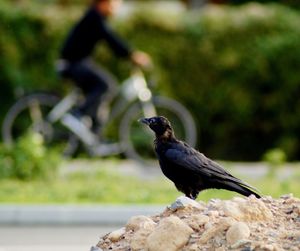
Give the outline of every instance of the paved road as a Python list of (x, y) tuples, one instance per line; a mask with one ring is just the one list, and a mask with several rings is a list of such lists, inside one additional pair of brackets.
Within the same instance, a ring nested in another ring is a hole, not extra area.
[(99, 237), (110, 231), (120, 228), (120, 226), (2, 226), (0, 228), (0, 251), (89, 251), (92, 246), (97, 244), (99, 240)]
[(152, 215), (161, 212), (164, 208), (164, 206), (121, 205), (117, 206), (101, 205), (84, 205), (86, 206), (78, 205), (0, 205), (0, 251), (85, 251), (89, 251), (92, 246), (98, 243), (99, 237), (113, 230), (118, 229), (126, 223), (131, 216), (138, 215)]

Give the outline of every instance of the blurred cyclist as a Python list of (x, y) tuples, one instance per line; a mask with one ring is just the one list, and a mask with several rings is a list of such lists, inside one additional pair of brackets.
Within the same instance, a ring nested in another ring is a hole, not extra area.
[(97, 110), (102, 99), (105, 93), (109, 92), (115, 85), (114, 77), (105, 70), (94, 64), (90, 57), (97, 43), (102, 41), (106, 42), (117, 56), (130, 59), (134, 63), (140, 66), (148, 66), (151, 62), (150, 57), (144, 52), (132, 50), (107, 24), (107, 19), (117, 11), (123, 0), (93, 0), (93, 2), (79, 22), (73, 28), (67, 38), (63, 46), (61, 53), (61, 57), (58, 64), (58, 69), (62, 76), (72, 79), (78, 87), (82, 89), (85, 95), (85, 101), (78, 111), (74, 112), (78, 118), (83, 114), (88, 114), (92, 117), (93, 127), (97, 126)]

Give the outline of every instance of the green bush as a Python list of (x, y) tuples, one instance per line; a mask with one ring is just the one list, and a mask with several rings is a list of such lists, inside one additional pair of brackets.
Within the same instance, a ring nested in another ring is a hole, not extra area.
[(1, 89), (0, 98), (2, 102), (2, 106), (0, 110), (1, 115), (11, 103), (16, 90), (20, 92), (20, 88), (29, 91), (35, 89), (43, 90), (47, 88), (53, 87), (57, 88), (59, 85), (56, 79), (56, 73), (54, 69), (54, 62), (57, 57), (62, 38), (65, 34), (66, 29), (68, 29), (68, 20), (70, 24), (73, 17), (77, 17), (78, 10), (74, 11), (71, 9), (69, 14), (66, 19), (63, 10), (53, 6), (47, 7), (33, 4), (29, 5), (25, 4), (15, 5), (3, 0), (0, 0), (0, 51), (1, 55), (0, 64), (1, 71), (0, 78)]
[[(300, 159), (300, 101), (298, 95), (300, 88), (300, 77), (298, 73), (300, 66), (300, 13), (280, 5), (247, 4), (237, 7), (222, 6), (218, 7), (209, 6), (202, 10), (184, 13), (180, 15), (164, 13), (149, 13), (148, 9), (114, 22), (116, 27), (135, 47), (150, 53), (153, 57), (159, 76), (158, 91), (177, 99), (186, 105), (192, 112), (197, 121), (199, 132), (199, 148), (207, 154), (216, 158), (247, 160), (259, 160), (268, 149), (281, 148), (289, 159)], [(15, 88), (20, 86), (27, 89), (61, 88), (56, 78), (52, 64), (58, 56), (59, 48), (72, 22), (80, 16), (81, 9), (67, 9), (69, 15), (65, 14), (66, 10), (54, 7), (33, 5), (29, 8), (21, 5), (17, 8), (7, 4), (0, 4), (0, 32), (4, 35), (0, 37), (0, 64), (1, 68), (0, 85), (8, 91), (0, 93), (1, 100), (12, 101), (11, 96)], [(105, 46), (100, 46), (96, 59), (101, 63), (106, 64), (120, 79), (127, 75), (124, 64), (116, 61), (107, 51)]]
[(272, 148), (282, 148), (290, 159), (300, 158), (300, 102), (298, 96), (300, 89), (300, 75), (298, 71), (300, 64), (300, 17), (298, 12), (278, 5), (268, 5), (250, 4), (239, 7), (209, 7), (197, 13), (192, 13), (175, 22), (169, 18), (164, 22), (151, 20), (141, 17), (131, 25), (131, 32), (127, 32), (139, 47), (143, 47), (153, 55), (163, 75), (164, 83), (161, 88), (187, 105), (193, 112), (200, 130), (199, 144), (200, 148), (210, 155), (216, 157), (242, 160), (249, 159), (259, 159), (266, 150)]
[(43, 140), (39, 134), (27, 134), (22, 138), (12, 147), (7, 147), (0, 144), (0, 178), (11, 178), (23, 180), (42, 179), (49, 179), (55, 176), (59, 163), (60, 155), (52, 150), (47, 150), (43, 144)]
[(248, 2), (252, 2), (267, 3), (276, 3), (283, 4), (289, 6), (294, 7), (299, 9), (300, 7), (300, 2), (297, 0), (253, 0), (230, 0), (227, 2), (235, 4), (243, 4)]

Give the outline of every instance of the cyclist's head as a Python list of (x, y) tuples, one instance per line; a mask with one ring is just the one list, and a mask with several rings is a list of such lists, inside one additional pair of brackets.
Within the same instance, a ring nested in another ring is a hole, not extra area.
[(97, 9), (102, 15), (107, 16), (111, 16), (115, 14), (115, 13), (119, 8), (122, 2), (122, 0), (93, 0), (93, 2)]

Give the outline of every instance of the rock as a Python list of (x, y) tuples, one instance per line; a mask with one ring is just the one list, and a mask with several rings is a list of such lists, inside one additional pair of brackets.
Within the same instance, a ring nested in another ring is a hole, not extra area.
[(176, 201), (169, 206), (168, 207), (170, 210), (175, 211), (179, 209), (185, 208), (189, 206), (195, 207), (197, 208), (201, 208), (201, 205), (197, 202), (196, 201), (189, 198), (185, 196), (181, 196), (177, 198)]
[(204, 226), (204, 229), (207, 230), (211, 228), (213, 227), (211, 226), (213, 226), (211, 222), (207, 222)]
[(126, 229), (127, 231), (131, 230), (136, 231), (142, 227), (142, 228), (146, 228), (148, 224), (151, 229), (152, 224), (153, 225), (155, 225), (155, 222), (150, 218), (145, 216), (139, 215), (141, 216), (134, 216), (130, 218), (126, 225)]
[(300, 204), (295, 206), (295, 210), (294, 210), (298, 217), (300, 216)]
[(235, 197), (231, 200), (234, 202), (241, 203), (245, 203), (246, 201), (246, 199), (241, 197)]
[(185, 250), (188, 251), (199, 251), (198, 245), (195, 243), (191, 245)]
[(285, 203), (288, 204), (293, 204), (298, 202), (299, 200), (299, 199), (292, 197), (293, 198), (289, 198), (285, 200)]
[(131, 218), (130, 219), (126, 226), (127, 231), (133, 231), (134, 233), (130, 241), (130, 246), (133, 251), (137, 250), (141, 250), (145, 248), (146, 240), (150, 233), (153, 231), (157, 224), (151, 219), (149, 217), (143, 216), (135, 216)]
[(289, 194), (281, 195), (280, 198), (286, 200), (290, 198), (293, 198), (294, 197), (292, 193)]
[(275, 244), (270, 244), (261, 243), (257, 244), (254, 248), (255, 251), (257, 250), (258, 251), (281, 251), (282, 249)]
[(221, 219), (219, 223), (217, 225), (213, 226), (205, 231), (200, 238), (199, 241), (200, 244), (203, 244), (207, 242), (213, 237), (217, 235), (219, 233), (227, 229), (236, 222), (235, 221), (235, 220), (231, 218), (227, 217)]
[(193, 231), (188, 225), (176, 216), (169, 216), (169, 217), (162, 219), (158, 226), (154, 230), (148, 237), (146, 242), (146, 246), (145, 250), (154, 251), (176, 251), (181, 249), (188, 241)]
[(232, 249), (235, 249), (240, 248), (247, 245), (248, 246), (252, 245), (251, 244), (251, 241), (249, 240), (243, 239), (238, 241), (232, 245), (231, 246)]
[(145, 248), (147, 238), (153, 231), (155, 227), (155, 225), (146, 224), (147, 227), (145, 228), (141, 228), (137, 231), (136, 231), (132, 237), (130, 242), (130, 246), (132, 251), (144, 250)]
[(92, 246), (90, 250), (91, 251), (104, 251), (102, 249), (98, 247)]
[(238, 202), (236, 201), (225, 201), (223, 205), (223, 210), (225, 215), (229, 217), (232, 217), (237, 220), (244, 221), (266, 221), (272, 219), (273, 215), (272, 213), (265, 205), (261, 200), (254, 198), (249, 197), (248, 200)]
[(240, 203), (239, 206), (244, 215), (244, 217), (241, 217), (246, 221), (268, 221), (273, 219), (273, 215), (272, 213), (264, 203), (260, 200), (254, 197), (248, 199), (250, 200), (245, 201), (245, 203)]
[(218, 217), (219, 216), (219, 212), (215, 210), (210, 211), (208, 212), (208, 216), (213, 217)]
[(209, 222), (209, 217), (205, 215), (203, 215), (195, 214), (197, 215), (193, 215), (186, 220), (186, 222), (191, 228), (195, 230), (199, 230), (202, 226)]
[(238, 220), (244, 217), (237, 203), (230, 201), (225, 201), (223, 205), (223, 209), (225, 216), (232, 217)]
[(124, 226), (123, 228), (121, 228), (112, 232), (108, 235), (108, 239), (112, 241), (113, 242), (115, 242), (119, 240), (125, 233), (126, 231)]
[(227, 242), (229, 245), (233, 245), (239, 241), (246, 239), (248, 239), (250, 235), (250, 230), (246, 223), (242, 222), (236, 222), (229, 228), (226, 234), (226, 238)]

